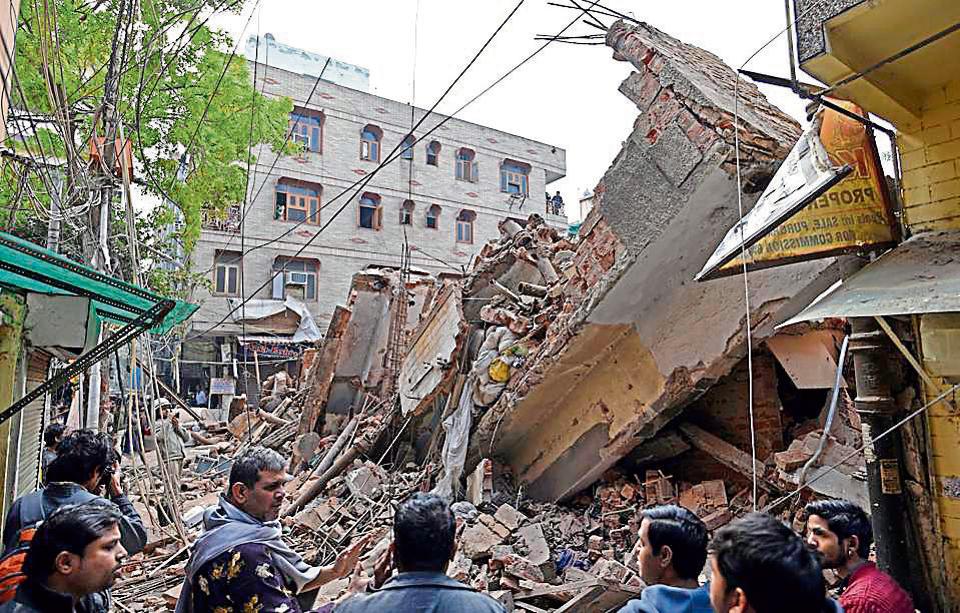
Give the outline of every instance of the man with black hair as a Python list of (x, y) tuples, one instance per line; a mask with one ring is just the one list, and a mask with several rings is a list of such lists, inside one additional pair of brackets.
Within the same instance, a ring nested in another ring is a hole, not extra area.
[(909, 595), (887, 574), (877, 568), (875, 563), (868, 560), (873, 537), (870, 521), (865, 511), (854, 503), (844, 500), (827, 500), (810, 503), (804, 508), (807, 515), (807, 545), (819, 553), (824, 568), (835, 569), (842, 580), (840, 602), (847, 613), (913, 613), (915, 609)]
[(115, 507), (105, 502), (94, 501), (81, 505), (66, 506), (52, 513), (37, 529), (24, 562), (25, 581), (18, 586), (15, 598), (0, 607), (0, 613), (61, 613), (85, 610), (83, 604), (89, 595), (107, 591), (117, 578), (126, 553), (121, 541), (119, 525), (123, 517)]
[(706, 563), (708, 538), (706, 525), (693, 513), (687, 509), (674, 505), (663, 505), (643, 511), (636, 551), (641, 577), (647, 586), (643, 591), (640, 599), (632, 600), (620, 609), (620, 613), (711, 613), (709, 585), (699, 586), (698, 578)]
[(774, 517), (759, 513), (752, 513), (734, 521), (718, 530), (710, 547), (711, 576), (710, 599), (716, 613), (837, 613), (841, 611), (835, 602), (827, 598), (820, 565), (815, 555), (805, 545), (800, 537)]
[[(109, 500), (118, 508), (122, 516), (119, 522), (122, 543), (127, 552), (132, 555), (142, 550), (147, 540), (147, 533), (140, 516), (124, 493), (119, 476), (119, 455), (113, 447), (108, 435), (86, 429), (72, 432), (63, 438), (58, 448), (58, 455), (47, 468), (47, 485), (41, 490), (27, 494), (14, 501), (7, 515), (3, 535), (4, 552), (17, 546), (21, 529), (34, 526), (62, 506)], [(106, 487), (106, 499), (100, 495)]]
[(251, 611), (298, 613), (302, 610), (296, 595), (313, 591), (329, 582), (346, 576), (355, 570), (365, 541), (361, 540), (349, 548), (330, 566), (311, 566), (283, 542), (281, 525), (278, 519), (286, 494), (283, 486), (291, 479), (285, 470), (287, 463), (276, 451), (263, 447), (251, 447), (237, 458), (232, 465), (227, 490), (217, 505), (206, 510), (203, 517), (204, 532), (196, 542), (186, 569), (186, 575), (175, 613), (244, 613)]
[[(400, 505), (394, 516), (394, 540), (386, 555), (393, 559), (384, 564), (378, 564), (378, 573), (374, 580), (380, 585), (370, 593), (355, 595), (335, 607), (335, 613), (382, 613), (388, 611), (442, 611), (446, 613), (504, 613), (504, 607), (493, 599), (447, 576), (445, 572), (456, 551), (456, 523), (449, 504), (438, 496), (431, 494), (415, 493)], [(399, 574), (384, 581), (391, 562), (395, 564)]]
[(41, 479), (42, 483), (46, 483), (47, 469), (49, 465), (57, 456), (57, 450), (66, 430), (66, 426), (58, 421), (50, 424), (45, 428), (43, 436), (45, 446), (41, 458)]

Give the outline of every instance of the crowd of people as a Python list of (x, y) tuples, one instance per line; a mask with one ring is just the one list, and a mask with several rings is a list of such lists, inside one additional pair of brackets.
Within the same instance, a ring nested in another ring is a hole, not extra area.
[[(320, 586), (349, 576), (349, 587), (342, 598), (317, 610), (323, 613), (378, 613), (382, 611), (438, 611), (496, 613), (505, 610), (497, 600), (447, 576), (446, 571), (455, 554), (459, 523), (444, 498), (418, 492), (400, 504), (394, 515), (392, 544), (379, 555), (371, 575), (364, 573), (358, 559), (368, 543), (361, 538), (328, 566), (312, 566), (284, 542), (279, 516), (285, 501), (286, 460), (274, 450), (253, 446), (233, 462), (226, 491), (203, 515), (204, 531), (193, 546), (175, 613), (274, 611), (298, 613), (309, 609)], [(817, 501), (807, 505), (806, 537), (801, 537), (773, 516), (753, 512), (717, 530), (710, 541), (705, 524), (693, 512), (673, 504), (644, 510), (634, 553), (644, 588), (639, 599), (628, 602), (620, 613), (913, 613), (911, 597), (869, 559), (873, 537), (868, 515), (851, 501)], [(110, 590), (127, 556), (143, 550), (147, 536), (142, 520), (125, 495), (119, 476), (119, 456), (108, 435), (83, 429), (65, 435), (54, 428), (46, 439), (45, 488), (16, 500), (6, 518), (0, 576), (0, 613), (61, 612), (91, 613), (111, 610)], [(164, 407), (160, 429), (169, 470), (175, 472), (182, 461), (183, 430)], [(833, 569), (841, 579), (839, 599), (829, 597), (822, 569)]]

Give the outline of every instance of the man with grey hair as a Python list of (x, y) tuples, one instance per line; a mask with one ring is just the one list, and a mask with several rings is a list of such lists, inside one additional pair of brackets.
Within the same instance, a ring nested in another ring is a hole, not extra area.
[(278, 519), (286, 494), (284, 487), (291, 477), (285, 472), (286, 461), (276, 451), (263, 447), (252, 447), (235, 460), (230, 473), (227, 491), (216, 506), (208, 508), (204, 514), (204, 532), (197, 541), (186, 569), (185, 581), (176, 608), (176, 613), (271, 611), (299, 613), (303, 610), (295, 595), (314, 590), (327, 583), (351, 574), (358, 562), (363, 541), (349, 548), (330, 566), (318, 567), (309, 565), (282, 541), (282, 530)]

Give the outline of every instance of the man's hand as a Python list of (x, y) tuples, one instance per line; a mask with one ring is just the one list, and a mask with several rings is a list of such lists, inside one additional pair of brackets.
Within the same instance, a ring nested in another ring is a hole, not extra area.
[(394, 568), (393, 551), (394, 553), (394, 545), (392, 542), (378, 557), (374, 565), (373, 588), (380, 588), (392, 575)]
[(178, 413), (175, 411), (171, 411), (170, 416), (170, 420), (172, 425), (175, 427), (179, 428), (180, 425)]
[(123, 494), (123, 490), (120, 477), (120, 466), (118, 461), (114, 466), (114, 468), (108, 487), (108, 493), (111, 498), (119, 496)]
[(371, 537), (367, 536), (362, 538), (352, 545), (338, 556), (331, 568), (331, 574), (337, 579), (342, 578), (353, 572), (358, 563), (364, 548), (368, 543)]

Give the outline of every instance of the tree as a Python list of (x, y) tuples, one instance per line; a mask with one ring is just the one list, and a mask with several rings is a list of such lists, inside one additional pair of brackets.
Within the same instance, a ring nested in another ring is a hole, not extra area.
[[(246, 59), (231, 56), (233, 42), (228, 35), (209, 26), (209, 16), (221, 11), (241, 11), (245, 0), (23, 0), (16, 42), (15, 77), (12, 92), (11, 132), (20, 134), (14, 145), (18, 155), (0, 167), (0, 198), (11, 204), (7, 219), (0, 219), (34, 240), (45, 225), (37, 223), (47, 209), (58, 175), (62, 181), (62, 206), (71, 211), (87, 207), (104, 178), (92, 161), (90, 140), (103, 136), (103, 89), (115, 40), (118, 63), (117, 123), (132, 142), (136, 181), (146, 193), (177, 208), (182, 219), (173, 236), (164, 235), (163, 240), (178, 242), (189, 255), (199, 235), (203, 216), (223, 217), (228, 207), (243, 203), (252, 144), (266, 143), (275, 151), (293, 147), (285, 142), (291, 100), (267, 98), (254, 90)], [(175, 214), (169, 210), (152, 215), (152, 223), (171, 222)], [(112, 232), (118, 248), (124, 246), (123, 232)], [(64, 253), (74, 254), (77, 245), (64, 245)], [(148, 232), (141, 240), (157, 240)], [(151, 229), (151, 225), (139, 224), (142, 231)], [(165, 248), (160, 241), (153, 248)]]

